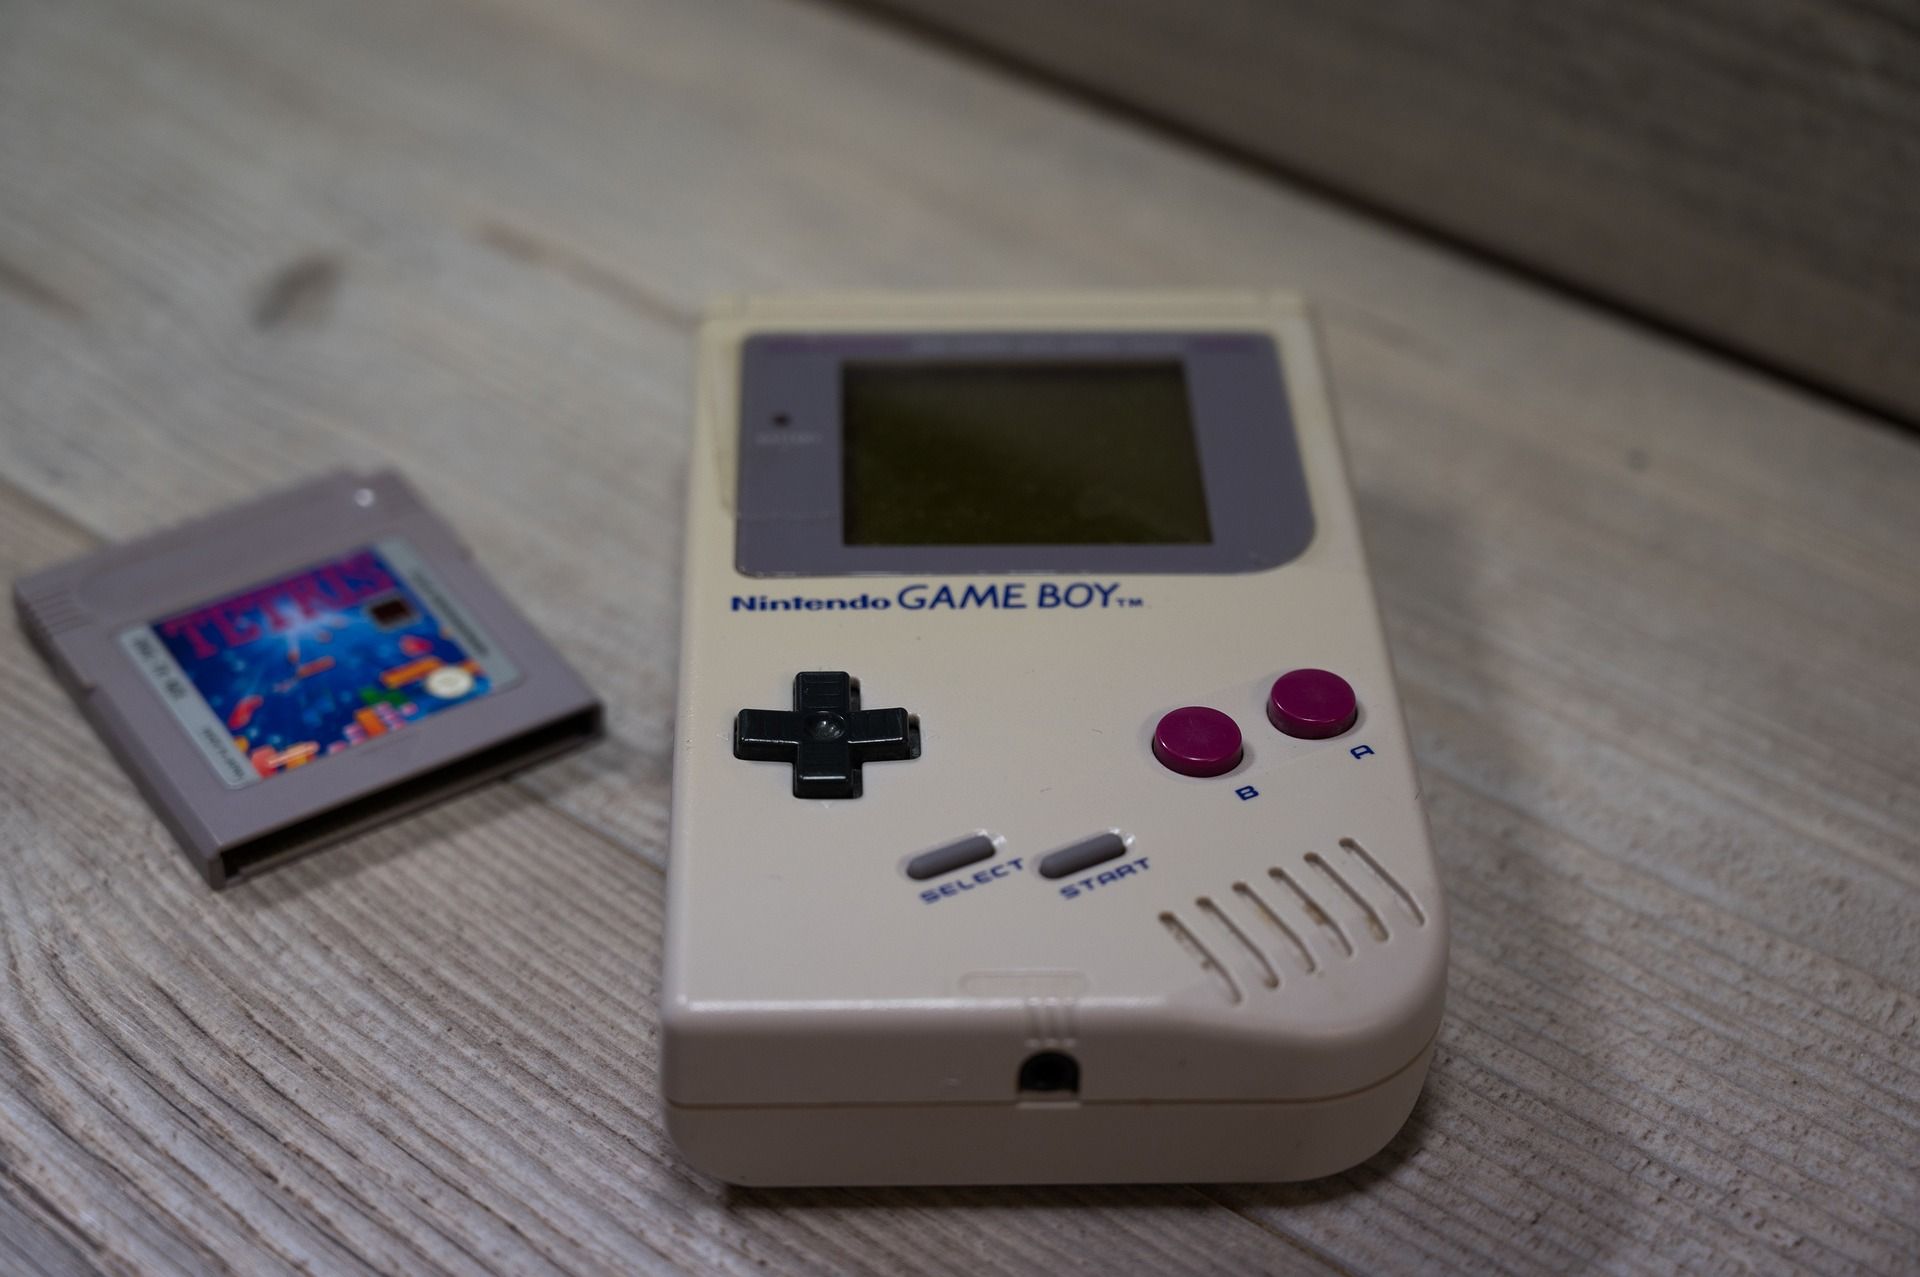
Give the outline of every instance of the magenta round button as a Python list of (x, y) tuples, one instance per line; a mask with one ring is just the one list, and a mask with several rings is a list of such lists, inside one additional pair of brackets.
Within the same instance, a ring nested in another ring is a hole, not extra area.
[(1352, 688), (1344, 678), (1330, 671), (1308, 668), (1289, 671), (1274, 682), (1268, 699), (1267, 714), (1272, 724), (1283, 733), (1297, 738), (1318, 739), (1336, 736), (1348, 730), (1357, 718), (1357, 702)]
[(1169, 712), (1161, 718), (1154, 732), (1152, 747), (1155, 757), (1170, 770), (1192, 777), (1211, 777), (1230, 771), (1239, 763), (1242, 751), (1242, 737), (1238, 726), (1230, 716), (1216, 709), (1202, 706), (1187, 706)]

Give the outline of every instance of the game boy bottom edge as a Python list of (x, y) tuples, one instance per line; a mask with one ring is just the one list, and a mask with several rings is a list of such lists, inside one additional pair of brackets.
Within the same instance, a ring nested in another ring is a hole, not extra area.
[(1385, 1147), (1406, 1122), (1420, 1094), (1435, 1045), (1430, 1041), (1415, 1059), (1380, 1083), (1340, 1096), (1302, 1101), (1102, 1102), (1023, 1101), (999, 1104), (664, 1105), (669, 1133), (687, 1161), (724, 1181), (749, 1187), (1092, 1183), (1291, 1182), (1334, 1174), (1363, 1162)]

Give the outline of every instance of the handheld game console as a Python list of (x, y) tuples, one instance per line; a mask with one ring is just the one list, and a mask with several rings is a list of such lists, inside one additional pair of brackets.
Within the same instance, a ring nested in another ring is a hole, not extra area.
[(691, 468), (664, 989), (662, 1093), (670, 1132), (689, 1162), (728, 1181), (756, 1184), (1289, 1180), (1334, 1173), (1373, 1155), (1399, 1130), (1420, 1092), (1443, 1009), (1447, 927), (1405, 730), (1309, 322), (1297, 301), (1272, 295), (1095, 294), (743, 300), (717, 312), (703, 329)]

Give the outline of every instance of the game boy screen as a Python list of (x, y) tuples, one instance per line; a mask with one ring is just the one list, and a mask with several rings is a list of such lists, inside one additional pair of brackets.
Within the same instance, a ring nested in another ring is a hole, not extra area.
[(843, 539), (850, 545), (992, 545), (1208, 544), (1212, 537), (1184, 370), (1175, 359), (1173, 360), (858, 362), (843, 366)]

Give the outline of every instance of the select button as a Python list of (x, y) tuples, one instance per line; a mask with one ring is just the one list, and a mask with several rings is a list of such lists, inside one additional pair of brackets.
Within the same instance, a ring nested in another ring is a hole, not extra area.
[(907, 877), (916, 880), (924, 880), (939, 876), (995, 856), (996, 848), (991, 838), (983, 834), (978, 834), (917, 854), (906, 864)]

